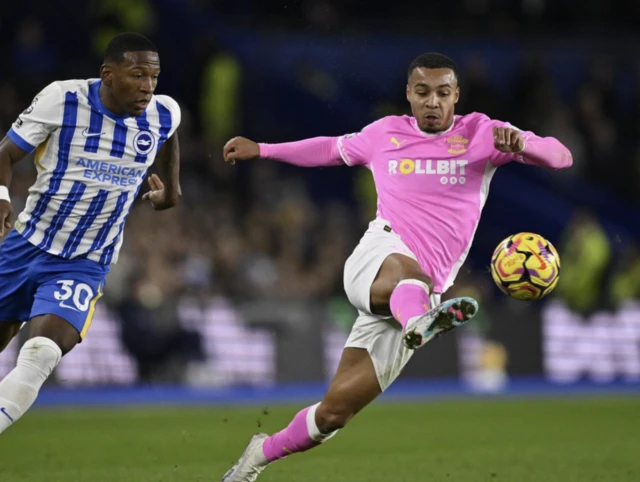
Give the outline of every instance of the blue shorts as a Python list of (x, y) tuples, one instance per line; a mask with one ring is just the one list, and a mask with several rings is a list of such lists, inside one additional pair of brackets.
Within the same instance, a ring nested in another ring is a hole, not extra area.
[(77, 330), (82, 340), (91, 325), (96, 303), (102, 295), (109, 267), (84, 258), (66, 259), (50, 254), (34, 246), (13, 229), (0, 246), (0, 323), (7, 322), (27, 321), (39, 315), (52, 314), (65, 319)]

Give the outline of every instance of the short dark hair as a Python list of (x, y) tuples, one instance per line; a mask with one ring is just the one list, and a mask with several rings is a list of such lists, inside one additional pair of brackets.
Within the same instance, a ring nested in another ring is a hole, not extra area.
[(104, 57), (104, 61), (112, 61), (119, 62), (123, 60), (125, 52), (144, 51), (158, 52), (157, 48), (149, 39), (142, 35), (131, 32), (127, 32), (116, 35), (109, 43), (106, 49)]
[(408, 68), (407, 77), (410, 77), (416, 68), (425, 68), (432, 69), (447, 68), (453, 71), (457, 80), (458, 78), (458, 69), (456, 63), (448, 57), (439, 53), (423, 53), (412, 61)]

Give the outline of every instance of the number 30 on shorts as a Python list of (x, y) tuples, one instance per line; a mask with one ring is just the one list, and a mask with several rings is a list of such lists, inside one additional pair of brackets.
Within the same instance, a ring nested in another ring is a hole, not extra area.
[[(94, 296), (93, 289), (85, 283), (79, 282), (79, 283), (72, 280), (60, 280), (56, 282), (60, 287), (60, 289), (54, 292), (55, 299), (59, 301), (61, 307), (83, 312), (87, 311)], [(70, 306), (70, 301), (76, 306)]]

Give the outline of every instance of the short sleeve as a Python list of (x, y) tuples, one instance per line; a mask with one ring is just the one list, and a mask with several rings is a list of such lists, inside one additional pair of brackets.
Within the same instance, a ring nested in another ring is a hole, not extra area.
[(379, 135), (384, 118), (372, 123), (364, 127), (360, 132), (345, 135), (338, 137), (338, 149), (343, 161), (350, 166), (361, 165), (365, 165), (369, 164), (372, 158), (372, 151), (376, 139)]
[(41, 91), (33, 100), (30, 106), (21, 113), (13, 124), (7, 135), (16, 145), (26, 152), (31, 152), (39, 145), (56, 129), (62, 126), (63, 106), (63, 102), (61, 90), (57, 83), (54, 82)]
[(162, 95), (158, 95), (158, 101), (164, 108), (168, 110), (171, 116), (171, 126), (168, 135), (169, 138), (175, 133), (181, 122), (181, 110), (179, 104), (172, 98), (168, 96)]

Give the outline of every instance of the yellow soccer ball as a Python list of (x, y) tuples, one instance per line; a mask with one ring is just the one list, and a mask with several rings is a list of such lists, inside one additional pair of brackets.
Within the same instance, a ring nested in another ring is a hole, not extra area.
[(501, 242), (494, 251), (491, 261), (491, 273), (496, 284), (504, 293), (513, 298), (528, 301), (540, 299), (551, 293), (558, 283), (560, 271), (560, 258), (554, 246), (547, 240), (538, 234), (523, 232), (508, 237)]

